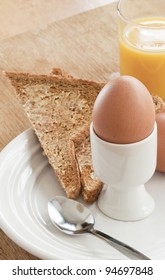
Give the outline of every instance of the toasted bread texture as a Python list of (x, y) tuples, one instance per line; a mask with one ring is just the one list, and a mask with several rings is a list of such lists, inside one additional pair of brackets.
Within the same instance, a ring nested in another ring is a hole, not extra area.
[(77, 199), (81, 192), (86, 202), (92, 202), (96, 200), (102, 188), (102, 183), (94, 176), (91, 157), (90, 146), (89, 129), (94, 101), (104, 84), (75, 78), (55, 67), (50, 75), (34, 75), (26, 73), (5, 73), (15, 90), (16, 96), (21, 103), (28, 117), (46, 155), (58, 178), (61, 185), (65, 191), (68, 198)]
[(165, 113), (165, 101), (164, 103), (163, 99), (158, 96), (152, 96), (155, 107), (155, 112), (158, 113)]

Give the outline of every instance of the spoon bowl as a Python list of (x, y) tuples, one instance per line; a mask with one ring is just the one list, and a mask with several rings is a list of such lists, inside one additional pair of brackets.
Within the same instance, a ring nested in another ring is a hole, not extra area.
[(128, 245), (98, 230), (94, 229), (95, 220), (93, 215), (89, 209), (82, 204), (77, 201), (60, 196), (56, 196), (54, 199), (48, 202), (48, 211), (50, 218), (52, 222), (58, 229), (67, 234), (71, 235), (75, 235), (80, 234), (89, 233), (101, 238), (117, 250), (129, 258), (132, 259), (151, 260), (147, 256)]
[(60, 230), (70, 235), (81, 234), (93, 228), (95, 222), (92, 214), (89, 209), (82, 204), (77, 201), (69, 199), (66, 198), (61, 196), (57, 196), (56, 198), (48, 202), (48, 209), (49, 215), (53, 224)]

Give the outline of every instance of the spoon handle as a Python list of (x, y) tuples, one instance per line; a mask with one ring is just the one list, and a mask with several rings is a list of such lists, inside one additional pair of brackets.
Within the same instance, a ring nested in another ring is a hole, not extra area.
[(96, 236), (101, 238), (107, 242), (113, 247), (119, 251), (123, 254), (127, 256), (132, 259), (133, 256), (137, 258), (134, 259), (146, 260), (150, 260), (150, 258), (149, 258), (142, 253), (138, 251), (130, 246), (108, 235), (98, 230), (92, 229), (91, 228), (90, 233)]

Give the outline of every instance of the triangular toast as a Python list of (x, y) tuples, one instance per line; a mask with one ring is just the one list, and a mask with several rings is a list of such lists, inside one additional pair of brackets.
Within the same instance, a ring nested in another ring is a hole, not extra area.
[(102, 183), (94, 177), (91, 158), (89, 134), (89, 129), (94, 101), (104, 84), (75, 78), (55, 68), (51, 75), (36, 75), (25, 73), (5, 73), (15, 90), (16, 96), (21, 103), (28, 117), (46, 155), (68, 197), (74, 199), (78, 197), (82, 191), (85, 201), (92, 202), (96, 200), (102, 188)]

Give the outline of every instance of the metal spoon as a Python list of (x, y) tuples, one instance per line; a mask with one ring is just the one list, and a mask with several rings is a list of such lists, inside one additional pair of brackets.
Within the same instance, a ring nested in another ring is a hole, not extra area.
[(123, 254), (132, 259), (151, 260), (147, 256), (126, 244), (102, 232), (98, 230), (94, 229), (94, 225), (95, 221), (93, 216), (89, 209), (82, 204), (77, 201), (70, 199), (68, 199), (62, 196), (57, 196), (52, 200), (48, 202), (48, 212), (51, 220), (54, 225), (60, 230), (68, 234), (73, 235), (85, 233), (90, 233), (101, 238), (107, 242), (112, 246)]

